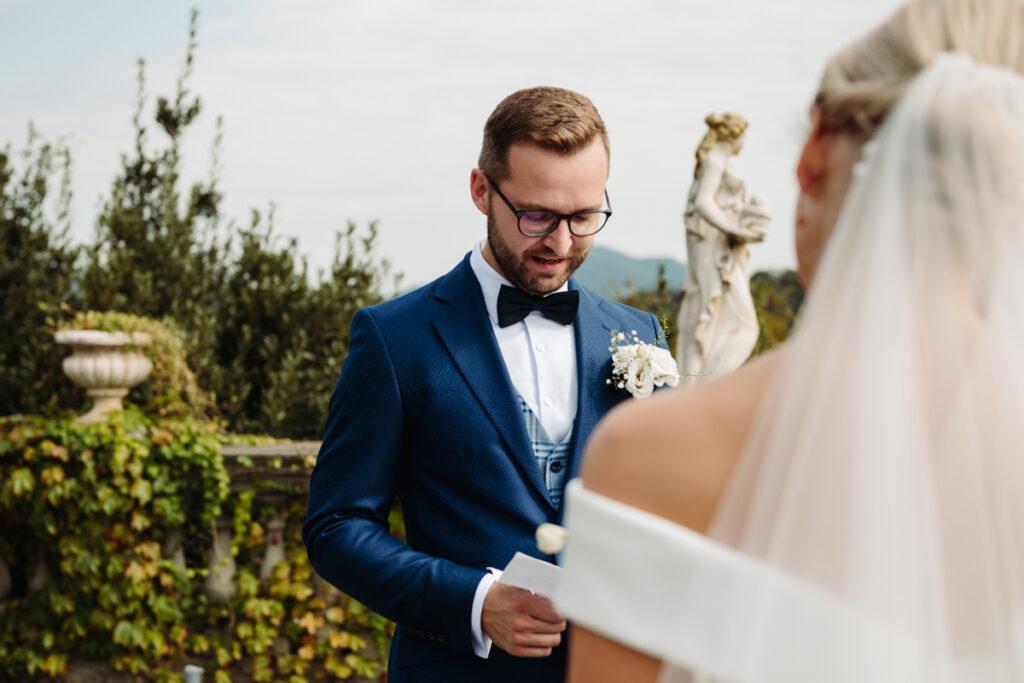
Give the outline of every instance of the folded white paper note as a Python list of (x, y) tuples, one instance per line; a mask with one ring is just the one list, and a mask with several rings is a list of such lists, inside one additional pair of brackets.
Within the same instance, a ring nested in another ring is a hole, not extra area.
[(504, 569), (499, 581), (504, 584), (530, 590), (542, 596), (549, 597), (553, 596), (562, 575), (562, 568), (550, 563), (532, 557), (517, 551), (513, 558)]

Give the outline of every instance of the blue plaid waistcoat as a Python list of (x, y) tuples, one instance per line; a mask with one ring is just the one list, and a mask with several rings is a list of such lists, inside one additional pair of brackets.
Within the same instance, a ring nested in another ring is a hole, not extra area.
[(573, 432), (572, 426), (562, 442), (558, 444), (553, 443), (536, 415), (524, 399), (518, 395), (520, 407), (534, 452), (535, 457), (545, 482), (551, 500), (556, 509), (560, 509), (564, 487), (569, 467), (568, 462)]

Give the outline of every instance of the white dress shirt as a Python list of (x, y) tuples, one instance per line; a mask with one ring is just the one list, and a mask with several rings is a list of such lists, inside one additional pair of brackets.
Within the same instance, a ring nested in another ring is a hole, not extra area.
[[(535, 414), (553, 442), (559, 443), (568, 435), (576, 415), (578, 387), (574, 324), (563, 325), (545, 318), (539, 312), (532, 312), (521, 322), (502, 328), (498, 326), (497, 301), (501, 285), (513, 286), (483, 258), (482, 249), (485, 242), (481, 240), (475, 245), (470, 257), (470, 265), (480, 285), (494, 334), (513, 385)], [(492, 641), (481, 629), (481, 616), (484, 599), (491, 586), (500, 575), (500, 571), (493, 568), (479, 583), (474, 598), (471, 619), (474, 652), (482, 658), (488, 657)], [(564, 284), (557, 291), (567, 291), (568, 285)]]

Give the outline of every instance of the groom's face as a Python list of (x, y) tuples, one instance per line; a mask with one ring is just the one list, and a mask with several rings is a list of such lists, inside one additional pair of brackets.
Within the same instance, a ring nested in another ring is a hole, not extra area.
[[(594, 236), (580, 237), (571, 234), (565, 220), (561, 221), (554, 231), (542, 237), (529, 237), (519, 233), (516, 215), (489, 187), (481, 172), (475, 169), (471, 178), (473, 198), (479, 209), (488, 216), (488, 238), (483, 253), (485, 259), (516, 287), (533, 294), (547, 294), (560, 288), (583, 262), (594, 240)], [(517, 210), (546, 209), (564, 215), (602, 207), (608, 170), (608, 156), (601, 138), (597, 136), (591, 143), (576, 153), (564, 154), (529, 143), (518, 143), (511, 146), (508, 156), (508, 174), (504, 179), (496, 180), (500, 190)]]

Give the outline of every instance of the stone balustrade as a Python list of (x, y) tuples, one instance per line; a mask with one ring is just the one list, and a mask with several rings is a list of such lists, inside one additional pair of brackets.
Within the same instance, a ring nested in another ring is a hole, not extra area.
[[(320, 442), (307, 441), (257, 446), (241, 445), (223, 446), (221, 450), (233, 494), (253, 489), (259, 501), (265, 505), (279, 506), (285, 501), (285, 495), (279, 492), (281, 487), (299, 487), (307, 491), (311, 469), (309, 463), (319, 450)], [(235, 566), (231, 551), (232, 522), (229, 518), (218, 519), (213, 533), (213, 543), (210, 554), (209, 571), (204, 587), (209, 598), (225, 602), (233, 596)], [(286, 521), (281, 513), (270, 519), (265, 526), (265, 544), (260, 569), (260, 579), (265, 581), (277, 563), (285, 559), (285, 552), (283, 535)]]

